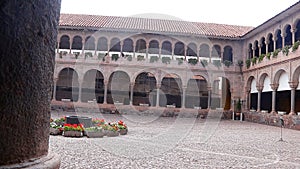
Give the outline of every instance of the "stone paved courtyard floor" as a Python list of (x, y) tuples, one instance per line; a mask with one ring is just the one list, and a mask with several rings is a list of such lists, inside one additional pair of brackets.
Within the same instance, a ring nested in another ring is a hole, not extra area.
[(103, 118), (107, 121), (123, 120), (129, 127), (128, 135), (116, 137), (92, 138), (69, 138), (61, 136), (50, 136), (49, 150), (61, 155), (61, 168), (138, 168), (193, 168), (197, 169), (202, 168), (284, 168), (290, 169), (295, 168), (300, 168), (300, 131), (287, 129), (283, 129), (283, 141), (279, 141), (280, 137), (280, 128), (276, 127), (246, 122), (223, 120), (216, 118), (201, 119), (185, 118), (178, 118), (130, 115), (108, 115), (97, 113), (90, 113), (52, 112), (52, 118), (57, 118), (66, 115), (76, 115)]

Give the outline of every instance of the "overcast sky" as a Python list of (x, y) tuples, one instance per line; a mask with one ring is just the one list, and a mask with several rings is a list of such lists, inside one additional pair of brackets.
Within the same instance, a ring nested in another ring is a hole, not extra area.
[(140, 0), (62, 0), (61, 13), (91, 14), (96, 15), (121, 16), (138, 16), (155, 18), (159, 17), (164, 19), (168, 18), (172, 18), (189, 21), (217, 23), (250, 26), (257, 26), (299, 1), (297, 0), (204, 0), (150, 0), (146, 1)]

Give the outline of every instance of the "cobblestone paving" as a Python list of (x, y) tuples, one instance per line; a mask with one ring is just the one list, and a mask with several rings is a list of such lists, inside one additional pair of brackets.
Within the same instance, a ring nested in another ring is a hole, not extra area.
[[(284, 168), (290, 169), (295, 168), (300, 168), (300, 131), (283, 129), (283, 141), (279, 141), (280, 137), (280, 128), (276, 127), (245, 122), (225, 120), (209, 119), (205, 120), (189, 118), (174, 118), (146, 116), (114, 115), (105, 115), (98, 113), (81, 113), (76, 115), (104, 118), (108, 121), (115, 121), (121, 119), (129, 126), (129, 131), (128, 135), (116, 137), (92, 138), (68, 138), (60, 136), (50, 136), (49, 150), (61, 155), (61, 168), (130, 168), (193, 168), (197, 169), (202, 168)], [(52, 112), (51, 117), (56, 118), (66, 115), (75, 115), (75, 113), (60, 112), (62, 113)]]

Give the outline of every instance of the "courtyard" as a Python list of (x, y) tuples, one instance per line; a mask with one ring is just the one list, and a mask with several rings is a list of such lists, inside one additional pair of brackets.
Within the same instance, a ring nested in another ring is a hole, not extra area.
[(50, 136), (49, 150), (58, 154), (61, 158), (61, 168), (198, 168), (286, 168), (300, 168), (300, 138), (299, 131), (287, 129), (283, 129), (282, 137), (284, 141), (279, 141), (281, 136), (279, 127), (270, 126), (253, 123), (228, 120), (220, 120), (217, 115), (210, 115), (207, 119), (193, 118), (167, 117), (131, 115), (104, 114), (92, 112), (88, 113), (70, 112), (53, 112), (50, 117), (55, 118), (71, 115), (87, 116), (95, 118), (103, 118), (107, 121), (112, 121), (122, 120), (127, 124), (129, 131), (127, 135), (116, 137), (92, 138), (71, 138), (59, 136)]

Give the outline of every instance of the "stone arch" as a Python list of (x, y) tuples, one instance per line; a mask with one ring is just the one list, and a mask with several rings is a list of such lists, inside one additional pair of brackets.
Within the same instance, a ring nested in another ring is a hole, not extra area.
[(299, 82), (300, 70), (300, 66), (298, 66), (293, 73), (292, 76), (291, 82)]
[(215, 45), (217, 44), (213, 45), (212, 50), (211, 57), (214, 57), (221, 58), (221, 49), (220, 45)]
[(209, 45), (204, 43), (200, 45), (199, 56), (202, 57), (210, 57), (210, 54)]
[(82, 88), (81, 92), (82, 92), (81, 96), (81, 100), (82, 102), (95, 101), (98, 103), (103, 103), (104, 99), (104, 78), (103, 73), (96, 69), (91, 69), (87, 71), (86, 71), (83, 77)]
[(230, 46), (225, 46), (224, 49), (223, 57), (223, 61), (228, 61), (233, 62), (233, 56), (232, 47)]
[(281, 49), (282, 47), (282, 41), (281, 30), (279, 29), (278, 28), (275, 32), (276, 45), (275, 49)]
[(130, 103), (130, 78), (128, 74), (125, 71), (119, 70), (112, 72), (109, 78), (108, 84), (107, 99), (107, 103), (110, 104), (120, 103), (125, 105), (129, 105)]
[(86, 36), (84, 48), (86, 50), (95, 50), (95, 38), (92, 36), (88, 36), (87, 38)]
[(162, 47), (161, 54), (168, 55), (172, 55), (172, 43), (169, 41), (167, 40), (162, 43)]
[(109, 51), (117, 52), (121, 52), (121, 50), (120, 39), (118, 38), (112, 38), (110, 42), (110, 50)]
[(174, 54), (175, 55), (184, 56), (185, 54), (185, 44), (183, 42), (179, 41), (175, 43)]
[(266, 73), (264, 73), (260, 75), (259, 78), (258, 84), (259, 86), (263, 86), (265, 78), (269, 75)]
[(258, 42), (256, 39), (254, 42), (254, 56), (257, 57), (259, 56), (259, 51)]
[(69, 101), (78, 101), (79, 92), (79, 88), (78, 73), (73, 68), (67, 67), (65, 68), (63, 68), (58, 74), (58, 79), (56, 85), (56, 100), (69, 99), (71, 100)]
[(282, 73), (286, 73), (286, 70), (282, 69), (278, 69), (280, 70), (277, 70), (272, 81), (273, 84), (279, 84), (279, 79)]
[(292, 38), (291, 25), (287, 24), (288, 25), (285, 25), (284, 31), (284, 35), (285, 41), (284, 46), (291, 46), (292, 44)]
[(68, 35), (64, 35), (60, 37), (59, 45), (59, 49), (70, 49), (70, 37)]
[(82, 44), (83, 46), (82, 41), (82, 37), (77, 35), (73, 37), (72, 45), (72, 49), (78, 50), (82, 50)]
[(100, 37), (99, 39), (98, 37), (97, 47), (97, 51), (106, 51), (107, 53), (108, 49), (108, 41), (106, 37)]
[(300, 19), (297, 19), (295, 23), (294, 29), (295, 28), (296, 29), (295, 36), (295, 42), (298, 41), (300, 41)]
[(204, 109), (208, 108), (208, 92), (207, 88), (208, 86), (208, 82), (206, 78), (204, 76), (200, 75), (195, 75), (189, 79), (187, 84), (186, 95), (186, 108), (191, 108), (200, 107)]
[(266, 42), (265, 37), (263, 37), (260, 39), (261, 49), (261, 54), (266, 54)]
[(268, 52), (273, 52), (274, 50), (274, 45), (273, 34), (271, 33), (270, 32), (267, 36), (268, 50)]
[(146, 41), (143, 39), (138, 39), (136, 42), (136, 47), (135, 52), (141, 53), (145, 53), (146, 51)]
[(187, 47), (187, 56), (197, 56), (197, 47), (195, 43), (189, 43)]
[(248, 59), (251, 59), (253, 56), (252, 43), (249, 43), (248, 46)]
[(148, 50), (149, 54), (159, 54), (159, 42), (156, 40), (151, 40), (149, 43), (149, 49)]
[(178, 108), (182, 107), (182, 82), (181, 78), (177, 74), (171, 73), (172, 74), (167, 74), (163, 77), (161, 81), (161, 85), (160, 90), (161, 90), (159, 106), (164, 107), (167, 105), (173, 105), (177, 107)]
[(141, 72), (136, 76), (133, 91), (133, 105), (147, 104), (150, 106), (155, 106), (156, 104), (156, 97), (152, 97), (153, 92), (156, 88), (156, 85), (157, 81), (154, 74), (153, 74), (149, 72)]
[(123, 50), (122, 48), (123, 52), (133, 52), (133, 40), (130, 38), (126, 38), (125, 40), (124, 38), (123, 45)]

